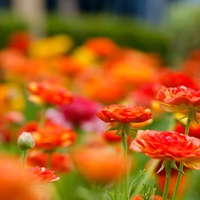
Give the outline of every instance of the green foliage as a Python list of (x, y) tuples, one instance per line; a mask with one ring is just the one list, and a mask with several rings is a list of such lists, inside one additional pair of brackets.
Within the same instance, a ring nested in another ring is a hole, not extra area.
[(74, 39), (77, 46), (82, 44), (88, 39), (94, 37), (103, 36), (111, 38), (118, 44), (121, 46), (130, 47), (142, 50), (148, 52), (159, 52), (163, 57), (166, 53), (168, 43), (168, 39), (163, 32), (153, 29), (153, 27), (148, 26), (143, 23), (139, 23), (133, 19), (116, 16), (111, 16), (103, 14), (94, 15), (90, 14), (82, 15), (74, 17), (65, 18), (65, 19), (59, 17), (55, 15), (49, 15), (47, 23), (47, 35), (53, 35), (62, 33), (71, 35)]
[(17, 31), (26, 30), (27, 30), (27, 24), (21, 19), (12, 13), (13, 12), (7, 11), (0, 11), (0, 48), (2, 48), (6, 46), (8, 39), (10, 35), (11, 34)]
[(186, 3), (182, 3), (178, 2), (180, 3), (174, 3), (168, 8), (162, 24), (162, 27), (166, 34), (168, 35), (170, 43), (169, 44), (168, 58), (169, 62), (173, 65), (179, 65), (189, 54), (193, 49), (200, 48), (200, 33), (199, 35), (200, 27), (200, 23), (199, 25), (200, 17), (200, 5)]

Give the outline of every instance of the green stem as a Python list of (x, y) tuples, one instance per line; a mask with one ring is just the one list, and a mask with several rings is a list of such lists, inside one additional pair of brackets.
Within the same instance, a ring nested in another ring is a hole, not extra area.
[(47, 168), (51, 167), (52, 163), (52, 161), (53, 151), (49, 151), (47, 152), (48, 154), (46, 166)]
[[(174, 192), (172, 199), (172, 200), (176, 200), (178, 192), (178, 191), (180, 184), (181, 179), (183, 170), (183, 165), (184, 164), (180, 163), (178, 175), (176, 184)], [(190, 112), (189, 110), (188, 117), (188, 118), (185, 130), (185, 135), (188, 135), (189, 134), (189, 130), (192, 119), (194, 117), (195, 113), (192, 109)]]
[(148, 169), (146, 174), (144, 178), (137, 187), (134, 191), (133, 197), (134, 196), (139, 195), (142, 190), (144, 184), (146, 184), (146, 183), (149, 179), (150, 177), (157, 167), (160, 161), (161, 160), (155, 159), (157, 160), (153, 160), (149, 168)]
[(169, 187), (171, 172), (171, 162), (167, 161), (166, 161), (165, 167), (166, 173), (166, 177), (164, 190), (163, 195), (163, 200), (167, 200)]
[(128, 194), (128, 173), (127, 162), (128, 150), (126, 136), (125, 132), (122, 130), (122, 137), (124, 152), (124, 163), (125, 171), (124, 186), (124, 198), (125, 196), (124, 200), (128, 200), (129, 199)]
[(23, 167), (26, 167), (26, 162), (27, 158), (28, 150), (24, 150), (22, 154), (23, 163)]

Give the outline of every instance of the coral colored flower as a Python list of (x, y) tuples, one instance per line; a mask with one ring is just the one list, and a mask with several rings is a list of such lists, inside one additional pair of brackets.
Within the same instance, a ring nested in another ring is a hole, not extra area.
[(117, 134), (116, 135), (116, 131), (107, 131), (103, 132), (103, 138), (107, 141), (113, 143), (117, 142), (121, 142), (122, 140), (122, 136)]
[[(65, 153), (66, 154), (57, 153), (59, 152), (53, 152), (51, 156), (51, 169), (55, 171), (60, 174), (63, 173), (69, 173), (72, 169), (73, 167), (72, 162), (69, 155)], [(27, 159), (27, 164), (31, 166), (41, 166), (39, 167), (47, 166), (48, 159), (50, 154), (39, 151), (33, 150), (31, 151), (29, 151)]]
[[(119, 150), (109, 146), (96, 143), (96, 144), (80, 146), (74, 149), (71, 153), (72, 159), (77, 170), (86, 180), (90, 182), (102, 184), (106, 184), (117, 181), (121, 178), (122, 178), (126, 170), (124, 164), (124, 159), (123, 154), (120, 154)], [(130, 168), (130, 163), (132, 158), (130, 158), (128, 163)]]
[(35, 166), (37, 167), (32, 167), (27, 170), (31, 173), (31, 174), (34, 181), (43, 182), (54, 182), (59, 180), (60, 178), (53, 173), (55, 172), (49, 169), (47, 169), (43, 167)]
[(19, 162), (19, 158), (12, 157), (11, 155), (2, 155), (1, 153), (0, 158), (0, 199), (3, 200), (41, 200), (45, 198), (41, 198), (41, 192), (38, 188), (36, 184), (32, 181), (29, 173), (23, 168)]
[(113, 123), (117, 122), (122, 123), (138, 123), (146, 121), (150, 119), (152, 115), (150, 109), (144, 108), (146, 107), (130, 106), (125, 106), (116, 104), (112, 104), (114, 105), (107, 106), (103, 109), (100, 110), (97, 114), (98, 117), (103, 121), (107, 123)]
[(135, 152), (141, 152), (146, 155), (150, 157), (155, 159), (168, 160), (173, 160), (177, 162), (181, 163), (187, 167), (193, 169), (200, 169), (200, 140), (196, 138), (188, 136), (178, 132), (156, 131), (150, 130), (142, 131), (144, 130), (139, 130), (135, 139), (130, 145), (130, 149)]
[(168, 88), (163, 86), (158, 92), (157, 99), (159, 102), (162, 109), (169, 112), (174, 112), (184, 110), (191, 110), (200, 111), (200, 90), (195, 90), (182, 86), (172, 88)]
[[(133, 197), (131, 200), (144, 200), (141, 195), (136, 195), (138, 196)], [(162, 200), (162, 197), (158, 195), (155, 195), (153, 199), (154, 200)]]
[(44, 81), (40, 82), (30, 82), (28, 86), (28, 89), (31, 94), (29, 97), (29, 101), (30, 100), (37, 103), (45, 103), (58, 105), (62, 105), (70, 103), (73, 99), (73, 98), (71, 94), (66, 88), (59, 84), (55, 82), (51, 81)]
[(109, 56), (114, 55), (119, 48), (111, 39), (103, 37), (99, 37), (95, 38), (92, 38), (86, 41), (83, 45), (88, 48), (96, 54), (100, 56)]
[(52, 150), (56, 148), (63, 148), (72, 145), (75, 141), (77, 136), (75, 132), (71, 129), (66, 128), (56, 124), (49, 122), (50, 123), (46, 123), (43, 127), (38, 130), (34, 132), (32, 132), (33, 137), (35, 141), (35, 148), (42, 148), (46, 150)]

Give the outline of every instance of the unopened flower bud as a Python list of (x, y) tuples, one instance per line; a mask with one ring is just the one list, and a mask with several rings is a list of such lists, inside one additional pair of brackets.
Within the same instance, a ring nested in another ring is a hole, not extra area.
[(18, 141), (18, 145), (21, 150), (26, 150), (31, 149), (35, 146), (35, 142), (33, 138), (33, 137), (30, 132), (24, 132), (19, 136)]

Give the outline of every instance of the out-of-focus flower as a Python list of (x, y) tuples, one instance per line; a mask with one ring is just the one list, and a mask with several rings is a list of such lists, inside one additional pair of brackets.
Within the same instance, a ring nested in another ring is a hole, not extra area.
[[(142, 196), (140, 195), (138, 195), (134, 197), (130, 200), (144, 200)], [(153, 199), (154, 200), (162, 200), (162, 197), (158, 195), (155, 195)]]
[[(97, 144), (91, 145), (81, 146), (74, 149), (73, 150), (71, 154), (75, 167), (77, 170), (87, 181), (100, 184), (107, 184), (118, 181), (119, 179), (123, 177), (124, 174), (126, 169), (124, 167), (124, 158), (122, 154), (116, 149), (106, 145), (98, 145), (98, 142)], [(129, 165), (128, 165), (130, 168), (130, 161), (129, 159)]]
[[(71, 171), (73, 167), (71, 159), (69, 155), (65, 153), (66, 154), (57, 153), (59, 152), (53, 152), (51, 156), (51, 169), (55, 171), (60, 174), (67, 173), (68, 173)], [(27, 162), (27, 164), (31, 166), (41, 166), (39, 167), (47, 166), (49, 155), (48, 153), (40, 152), (42, 151), (33, 150), (28, 153)]]
[(59, 56), (54, 59), (54, 63), (57, 70), (59, 70), (63, 75), (63, 73), (69, 77), (73, 77), (72, 78), (77, 76), (81, 73), (85, 71), (88, 67), (89, 66), (85, 64), (78, 61), (74, 58), (70, 56)]
[(39, 39), (31, 42), (29, 46), (29, 55), (34, 58), (47, 58), (55, 56), (64, 54), (65, 53), (71, 49), (73, 42), (70, 36), (66, 35), (58, 35), (50, 37)]
[(60, 178), (53, 173), (55, 172), (49, 169), (44, 168), (46, 167), (41, 167), (37, 166), (35, 167), (30, 167), (28, 170), (29, 173), (30, 171), (30, 174), (33, 180), (34, 181), (42, 183), (53, 182), (58, 181)]
[[(186, 191), (188, 186), (189, 186), (190, 178), (188, 173), (187, 175), (187, 171), (181, 178), (180, 184), (178, 192), (178, 197), (183, 196), (184, 192)], [(175, 189), (178, 174), (177, 170), (173, 170), (177, 172), (176, 173), (172, 173), (170, 177), (170, 181), (168, 193), (169, 197), (172, 197), (174, 192), (174, 187)], [(165, 175), (159, 175), (158, 173), (157, 180), (158, 184), (156, 185), (158, 185), (158, 189), (162, 191), (164, 191), (164, 189), (166, 177)]]
[(42, 195), (38, 189), (37, 191), (37, 187), (33, 182), (29, 174), (19, 163), (17, 158), (14, 158), (8, 155), (1, 155), (0, 160), (0, 198), (3, 200), (42, 200), (41, 195)]
[[(200, 139), (200, 125), (198, 124), (194, 121), (192, 121), (190, 125), (189, 132), (189, 134), (187, 135), (195, 137)], [(176, 122), (175, 131), (184, 133), (185, 131), (185, 125), (179, 122), (177, 124)]]
[(28, 86), (28, 89), (30, 93), (29, 100), (39, 104), (44, 103), (56, 105), (60, 105), (67, 104), (71, 102), (72, 102), (73, 98), (72, 94), (63, 86), (57, 83), (58, 82), (48, 81), (43, 81), (41, 82), (30, 82)]
[(109, 104), (116, 103), (122, 100), (127, 94), (127, 90), (122, 87), (121, 85), (121, 81), (113, 79), (112, 77), (105, 77), (105, 75), (103, 75), (104, 77), (104, 81), (102, 81), (102, 76), (95, 72), (95, 74), (94, 74), (82, 81), (81, 78), (79, 81), (81, 85), (79, 90), (81, 91), (79, 92), (84, 92), (88, 97), (94, 100), (104, 104)]
[(29, 33), (24, 31), (19, 31), (21, 32), (15, 32), (15, 33), (10, 35), (8, 39), (8, 46), (11, 48), (13, 48), (20, 51), (25, 52), (26, 52), (31, 41), (31, 37)]
[(51, 122), (47, 122), (43, 127), (33, 132), (32, 133), (33, 137), (35, 141), (35, 148), (41, 148), (46, 150), (49, 151), (53, 150), (57, 148), (62, 148), (67, 147), (73, 144), (75, 141), (77, 137), (76, 133), (71, 129), (67, 128)]
[(105, 108), (100, 110), (97, 114), (98, 117), (102, 120), (107, 123), (129, 123), (138, 123), (146, 121), (148, 121), (152, 116), (150, 109), (144, 108), (146, 107), (130, 106), (125, 106), (117, 104), (113, 104), (113, 105), (106, 106)]
[(20, 149), (24, 151), (25, 150), (31, 149), (35, 146), (35, 142), (33, 138), (33, 137), (30, 132), (24, 132), (19, 136), (18, 141), (18, 145)]
[(70, 104), (64, 105), (59, 106), (59, 110), (64, 114), (66, 120), (72, 124), (76, 126), (78, 125), (78, 126), (85, 121), (88, 121), (92, 119), (96, 116), (97, 111), (99, 110), (101, 106), (100, 104), (96, 102), (91, 100), (84, 97), (78, 96), (74, 96), (73, 100)]
[(168, 88), (164, 86), (158, 91), (157, 99), (159, 102), (162, 109), (168, 112), (174, 112), (187, 110), (187, 111), (191, 110), (196, 111), (200, 111), (200, 90), (195, 90), (182, 86), (172, 88)]
[(104, 132), (103, 133), (103, 139), (104, 137), (106, 141), (113, 143), (117, 142), (121, 142), (122, 140), (122, 136), (117, 134), (116, 135), (116, 131), (106, 131)]
[(72, 58), (76, 60), (79, 64), (83, 65), (88, 66), (94, 65), (98, 60), (98, 56), (88, 48), (87, 48), (83, 46), (76, 48), (71, 55)]
[(184, 85), (185, 86), (192, 89), (197, 90), (199, 89), (198, 83), (190, 77), (187, 74), (180, 71), (178, 71), (166, 70), (162, 72), (161, 75), (158, 76), (158, 81), (160, 84), (161, 85), (167, 87), (176, 87)]
[(187, 167), (193, 169), (200, 169), (200, 140), (196, 138), (185, 135), (181, 133), (176, 132), (158, 131), (149, 130), (143, 131), (144, 130), (139, 130), (137, 134), (137, 137), (133, 141), (130, 146), (130, 149), (135, 152), (141, 152), (146, 155), (150, 157), (155, 159), (168, 160), (173, 160), (177, 162), (181, 163)]
[(24, 117), (23, 113), (16, 111), (11, 111), (7, 113), (6, 112), (5, 118), (4, 116), (6, 122), (12, 124), (21, 124), (25, 121), (25, 117)]
[(95, 37), (97, 38), (92, 38), (87, 40), (87, 41), (82, 45), (86, 47), (96, 54), (96, 55), (105, 57), (109, 57), (115, 54), (119, 49), (119, 48), (114, 42), (114, 41), (109, 38), (101, 37)]
[(1, 84), (0, 87), (0, 103), (1, 107), (0, 114), (3, 115), (7, 114), (8, 112), (12, 110), (13, 111), (22, 111), (24, 109), (25, 103), (22, 93), (22, 92), (19, 87), (13, 84)]

